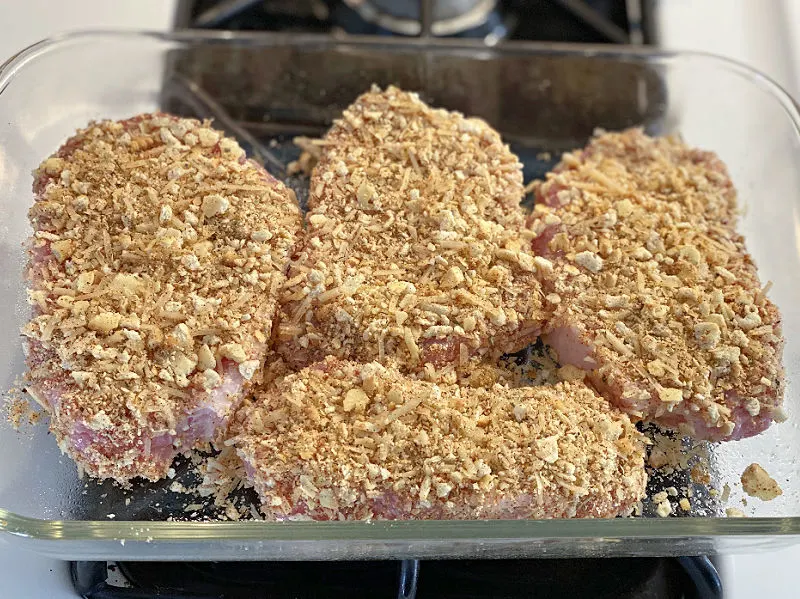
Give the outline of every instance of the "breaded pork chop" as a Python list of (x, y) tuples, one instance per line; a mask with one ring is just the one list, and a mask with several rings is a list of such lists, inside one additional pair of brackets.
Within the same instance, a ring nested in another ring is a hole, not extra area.
[(560, 361), (590, 370), (589, 379), (613, 404), (637, 418), (644, 418), (702, 439), (723, 440), (752, 436), (764, 430), (772, 421), (784, 418), (781, 406), (783, 393), (782, 342), (779, 311), (766, 297), (742, 237), (733, 230), (733, 192), (726, 178), (720, 178), (719, 161), (705, 153), (678, 146), (678, 142), (647, 140), (640, 131), (604, 135), (589, 144), (590, 150), (566, 155), (554, 173), (536, 187), (537, 206), (531, 220), (536, 252), (553, 262), (554, 274), (545, 285), (555, 311), (543, 338), (557, 351)]
[(520, 349), (537, 337), (543, 319), (535, 259), (525, 248), (519, 233), (525, 217), (519, 206), (523, 193), (521, 165), (496, 132), (483, 121), (427, 106), (416, 95), (391, 87), (384, 91), (375, 89), (359, 97), (335, 123), (323, 141), (323, 153), (312, 175), (307, 226), (301, 249), (292, 264), (282, 299), (279, 352), (294, 366), (303, 366), (329, 355), (362, 361), (393, 359), (410, 371), (430, 362), (435, 366), (464, 363), (473, 355), (500, 354)]
[(226, 424), (250, 380), (258, 375), (271, 329), (278, 289), (283, 285), (289, 253), (302, 221), (293, 193), (245, 156), (238, 144), (202, 122), (159, 114), (149, 114), (122, 121), (101, 121), (81, 130), (34, 172), (35, 203), (28, 214), (34, 231), (30, 244), (28, 278), (33, 317), (25, 329), (31, 393), (51, 412), (51, 428), (62, 450), (90, 475), (123, 481), (138, 476), (154, 480), (164, 476), (176, 454), (213, 440)]
[(258, 392), (253, 403), (241, 408), (244, 418), (234, 426), (233, 442), (245, 464), (248, 482), (258, 491), (267, 519), (309, 518), (316, 520), (367, 519), (481, 519), (609, 517), (628, 512), (645, 493), (644, 441), (630, 420), (582, 383), (561, 383), (555, 386), (470, 388), (414, 380), (377, 363), (358, 364), (329, 357)]

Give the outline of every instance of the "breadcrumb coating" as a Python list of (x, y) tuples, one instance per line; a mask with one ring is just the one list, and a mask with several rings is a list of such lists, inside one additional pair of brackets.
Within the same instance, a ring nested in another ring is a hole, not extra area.
[(628, 512), (645, 491), (644, 440), (629, 419), (581, 382), (560, 383), (554, 386), (469, 388), (414, 380), (378, 363), (358, 364), (329, 357), (260, 391), (252, 404), (242, 409), (244, 415), (231, 440), (245, 464), (248, 480), (261, 496), (263, 513), (270, 519), (439, 519), (609, 517)]
[(734, 208), (733, 188), (715, 157), (685, 147), (675, 140), (650, 139), (637, 129), (619, 134), (604, 134), (590, 143), (587, 150), (565, 155), (556, 171), (534, 186), (538, 202), (530, 222), (535, 250), (553, 264), (553, 275), (546, 284), (549, 303), (555, 307), (543, 338), (557, 350), (560, 360), (591, 371), (588, 379), (616, 405), (633, 416), (685, 431), (695, 438), (721, 440), (751, 436), (765, 429), (771, 421), (785, 419), (781, 406), (784, 386), (780, 313), (767, 298), (742, 237), (733, 230)]
[(322, 153), (313, 173), (303, 248), (292, 263), (281, 301), (280, 352), (293, 366), (303, 366), (329, 355), (368, 362), (394, 360), (406, 370), (415, 370), (424, 365), (466, 364), (473, 355), (498, 355), (519, 350), (537, 337), (543, 317), (536, 262), (520, 234), (525, 219), (519, 203), (523, 195), (521, 165), (496, 132), (483, 121), (427, 106), (416, 95), (391, 87), (384, 91), (375, 89), (359, 97), (334, 124), (322, 143)]
[(204, 407), (210, 409), (214, 418), (225, 416), (225, 408), (260, 369), (290, 251), (301, 226), (301, 215), (292, 192), (248, 159), (239, 145), (204, 122), (161, 114), (148, 114), (122, 121), (99, 121), (81, 130), (34, 172), (35, 202), (28, 215), (34, 231), (29, 248), (28, 294), (34, 315), (23, 331), (28, 343), (30, 389), (52, 412), (51, 427), (62, 448), (91, 475), (123, 480), (137, 475), (153, 479), (163, 476), (175, 452), (191, 449), (195, 437), (207, 441)]

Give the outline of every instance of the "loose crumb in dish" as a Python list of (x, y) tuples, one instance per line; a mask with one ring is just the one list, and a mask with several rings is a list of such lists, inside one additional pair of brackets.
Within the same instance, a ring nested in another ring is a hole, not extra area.
[(751, 463), (741, 475), (741, 481), (743, 488), (748, 495), (758, 498), (764, 501), (770, 501), (783, 494), (783, 492), (780, 486), (767, 472), (759, 463)]

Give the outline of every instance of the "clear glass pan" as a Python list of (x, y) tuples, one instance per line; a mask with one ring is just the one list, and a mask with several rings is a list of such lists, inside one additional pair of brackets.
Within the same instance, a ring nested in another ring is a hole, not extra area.
[[(740, 225), (764, 279), (775, 282), (770, 295), (783, 311), (788, 385), (786, 403), (790, 419), (756, 438), (711, 448), (715, 484), (731, 483), (729, 502), (710, 502), (704, 517), (553, 521), (280, 523), (166, 521), (170, 499), (163, 485), (129, 492), (136, 510), (115, 502), (122, 492), (80, 480), (71, 461), (63, 457), (43, 426), (17, 432), (3, 419), (0, 428), (0, 538), (52, 556), (73, 559), (241, 560), (246, 559), (358, 559), (363, 558), (678, 555), (744, 552), (790, 544), (800, 539), (800, 390), (800, 282), (800, 112), (790, 97), (769, 79), (741, 65), (710, 56), (637, 49), (518, 43), (492, 48), (461, 41), (375, 39), (357, 40), (304, 35), (191, 33), (83, 33), (46, 41), (23, 51), (0, 68), (0, 311), (0, 382), (8, 389), (25, 369), (18, 331), (28, 314), (21, 274), (25, 259), (22, 243), (29, 234), (26, 213), (32, 200), (30, 172), (68, 136), (91, 119), (124, 117), (156, 109), (216, 117), (278, 175), (296, 150), (286, 140), (297, 134), (319, 134), (336, 114), (369, 85), (395, 83), (421, 92), (432, 103), (483, 117), (496, 126), (524, 159), (527, 179), (540, 175), (553, 163), (539, 157), (582, 145), (595, 127), (617, 129), (640, 124), (652, 133), (680, 132), (689, 143), (716, 151), (728, 165), (746, 211)], [(751, 461), (761, 463), (782, 486), (784, 494), (768, 504), (752, 498), (744, 507), (738, 476)], [(742, 508), (750, 519), (720, 518), (726, 505)]]

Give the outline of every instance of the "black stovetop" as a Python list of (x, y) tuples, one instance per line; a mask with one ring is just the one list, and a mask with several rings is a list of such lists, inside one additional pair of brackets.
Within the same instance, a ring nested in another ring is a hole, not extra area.
[(360, 598), (397, 597), (403, 599), (518, 599), (535, 597), (573, 599), (718, 599), (722, 597), (719, 577), (713, 565), (706, 557), (687, 558), (652, 558), (504, 560), (461, 560), (382, 562), (176, 562), (142, 563), (78, 562), (71, 566), (76, 590), (87, 599), (143, 599), (153, 597), (164, 599), (263, 599)]
[[(433, 5), (438, 1), (443, 5), (472, 8), (478, 22), (470, 21), (471, 26), (456, 29), (450, 36), (587, 43), (656, 44), (654, 0), (469, 0), (427, 0)], [(254, 31), (296, 31), (326, 33), (344, 32), (352, 34), (385, 35), (398, 34), (398, 28), (390, 24), (381, 25), (374, 15), (401, 14), (419, 17), (418, 0), (294, 0), (180, 0), (176, 23), (177, 28), (201, 28)], [(370, 11), (364, 10), (364, 6), (377, 7)]]

